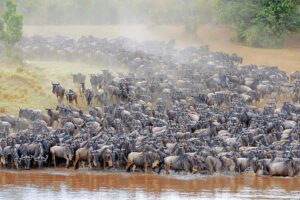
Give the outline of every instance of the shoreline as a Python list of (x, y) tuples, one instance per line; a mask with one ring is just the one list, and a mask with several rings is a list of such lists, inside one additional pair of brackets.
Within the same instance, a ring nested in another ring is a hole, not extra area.
[(187, 179), (181, 176), (181, 178), (174, 176), (134, 173), (101, 172), (99, 173), (92, 171), (78, 171), (57, 169), (45, 170), (24, 170), (20, 171), (12, 170), (4, 170), (0, 169), (0, 188), (6, 185), (15, 185), (22, 186), (30, 184), (38, 187), (47, 187), (54, 188), (59, 187), (63, 184), (74, 190), (81, 189), (93, 190), (102, 189), (136, 189), (141, 189), (148, 192), (162, 192), (170, 190), (186, 192), (190, 193), (202, 191), (204, 190), (213, 192), (222, 188), (226, 188), (231, 191), (240, 190), (250, 187), (257, 190), (274, 189), (276, 188), (288, 191), (299, 191), (300, 177), (281, 177), (259, 176), (246, 176), (242, 175), (232, 176), (225, 175), (197, 176), (193, 178)]

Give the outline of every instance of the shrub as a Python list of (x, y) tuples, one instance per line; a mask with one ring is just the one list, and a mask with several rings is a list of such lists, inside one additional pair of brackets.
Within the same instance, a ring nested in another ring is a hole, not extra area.
[(300, 24), (300, 13), (298, 7), (299, 1), (295, 0), (219, 0), (217, 6), (218, 7), (219, 19), (224, 22), (231, 24), (233, 27), (235, 32), (234, 37), (237, 41), (240, 41), (252, 46), (273, 48), (282, 46), (289, 31), (295, 31), (299, 30)]
[(15, 44), (21, 39), (22, 35), (23, 23), (23, 19), (22, 15), (18, 14), (16, 9), (16, 5), (14, 4), (12, 0), (8, 0), (6, 4), (6, 8), (2, 15), (2, 19), (0, 19), (0, 39), (4, 42), (8, 56), (12, 56), (17, 57), (12, 49)]

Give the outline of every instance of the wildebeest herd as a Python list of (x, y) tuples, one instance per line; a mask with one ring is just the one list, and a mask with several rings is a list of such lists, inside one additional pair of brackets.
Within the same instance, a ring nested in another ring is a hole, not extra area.
[[(88, 83), (85, 75), (80, 73), (72, 74), (75, 89), (68, 90), (58, 83), (52, 83), (52, 92), (57, 97), (58, 103), (57, 108), (48, 108), (44, 111), (20, 107), (19, 116), (2, 115), (0, 125), (2, 137), (0, 151), (2, 167), (22, 169), (63, 166), (72, 166), (76, 169), (87, 163), (89, 168), (97, 170), (111, 168), (128, 171), (141, 170), (145, 172), (149, 170), (159, 173), (163, 171), (168, 174), (170, 170), (204, 174), (223, 173), (242, 173), (253, 172), (260, 175), (297, 176), (300, 171), (300, 103), (300, 71), (289, 75), (275, 67), (250, 65), (242, 66), (242, 58), (235, 54), (229, 55), (222, 52), (211, 52), (207, 46), (191, 47), (180, 49), (175, 48), (175, 41), (163, 42), (148, 41), (139, 43), (126, 38), (108, 39), (100, 39), (90, 36), (76, 40), (64, 37), (46, 38), (39, 36), (33, 36), (23, 40), (19, 45), (25, 56), (32, 59), (36, 56), (41, 58), (72, 59), (109, 65), (117, 65), (130, 69), (129, 73), (115, 73), (109, 70), (103, 70), (97, 74), (90, 74)], [(87, 102), (87, 112), (77, 106), (77, 101), (83, 99)], [(278, 97), (283, 97), (293, 101), (277, 102)], [(268, 99), (268, 103), (263, 106), (258, 106), (260, 101)]]

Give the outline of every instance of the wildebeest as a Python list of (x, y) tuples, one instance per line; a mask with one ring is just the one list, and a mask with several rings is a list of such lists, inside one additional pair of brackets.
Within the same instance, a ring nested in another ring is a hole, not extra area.
[(89, 168), (92, 168), (92, 154), (90, 150), (88, 148), (84, 147), (83, 148), (79, 148), (76, 152), (75, 154), (74, 169), (78, 169), (79, 166), (79, 162), (82, 161), (87, 161), (89, 165)]
[(72, 104), (75, 100), (76, 106), (78, 104), (78, 100), (77, 97), (78, 99), (77, 93), (70, 89), (66, 94), (66, 98), (69, 103)]
[(50, 148), (51, 155), (53, 162), (53, 163), (56, 168), (57, 164), (57, 158), (62, 158), (66, 160), (66, 167), (68, 168), (70, 164), (68, 163), (73, 160), (74, 154), (74, 149), (71, 147), (67, 145), (63, 145), (65, 146), (54, 146)]
[[(23, 49), (25, 55), (34, 58), (39, 51), (47, 52), (47, 56), (62, 59), (64, 55), (85, 61), (108, 66), (116, 65), (129, 68), (129, 72), (115, 73), (107, 69), (90, 76), (91, 89), (87, 89), (84, 80), (73, 80), (81, 84), (80, 94), (85, 96), (88, 106), (92, 105), (93, 97), (98, 99), (86, 114), (86, 107), (77, 108), (69, 105), (78, 99), (73, 90), (65, 91), (60, 84), (53, 84), (53, 92), (61, 103), (55, 109), (47, 109), (49, 124), (40, 111), (29, 108), (20, 110), (19, 118), (0, 118), (2, 122), (9, 122), (12, 128), (4, 129), (9, 131), (0, 142), (1, 152), (6, 152), (8, 163), (7, 168), (20, 167), (27, 161), (28, 168), (37, 167), (32, 163), (42, 164), (46, 159), (48, 166), (53, 160), (56, 166), (60, 158), (69, 165), (76, 151), (74, 167), (78, 169), (80, 161), (87, 161), (90, 167), (94, 167), (98, 170), (101, 166), (128, 170), (138, 167), (146, 172), (148, 167), (160, 171), (164, 168), (167, 174), (170, 170), (209, 174), (226, 172), (246, 173), (251, 171), (257, 174), (286, 175), (296, 176), (298, 172), (297, 168), (300, 157), (299, 144), (300, 116), (300, 106), (297, 104), (300, 84), (296, 73), (291, 76), (291, 83), (286, 73), (273, 66), (264, 66), (248, 65), (241, 67), (242, 58), (235, 54), (231, 55), (221, 52), (210, 52), (207, 46), (193, 47), (177, 49), (172, 45), (162, 42), (149, 41), (140, 43), (125, 38), (103, 39), (92, 37), (83, 37), (76, 41), (69, 38), (57, 37), (53, 40), (40, 37), (30, 37), (23, 41), (27, 44)], [(65, 94), (69, 104), (64, 105), (62, 101)], [(55, 121), (59, 122), (57, 127), (50, 127)], [(25, 147), (29, 147), (28, 153), (22, 153)], [(28, 45), (33, 45), (35, 50), (25, 47)], [(281, 103), (280, 98), (284, 98), (286, 102)], [(289, 102), (292, 96), (295, 102)]]
[(90, 106), (92, 105), (92, 102), (94, 95), (93, 91), (89, 89), (87, 89), (86, 91), (85, 89), (84, 95), (87, 102), (87, 105)]
[(59, 103), (63, 101), (65, 93), (65, 88), (64, 88), (59, 84), (61, 83), (52, 83), (52, 93), (56, 95), (57, 98)]
[(86, 76), (84, 74), (78, 73), (76, 74), (71, 74), (73, 78), (73, 83), (80, 84), (85, 82)]

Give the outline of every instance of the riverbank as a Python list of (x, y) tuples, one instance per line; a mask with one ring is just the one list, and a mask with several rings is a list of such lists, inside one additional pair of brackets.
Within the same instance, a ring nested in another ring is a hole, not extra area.
[[(39, 198), (48, 199), (54, 197), (78, 199), (83, 197), (88, 198), (96, 195), (101, 199), (161, 199), (173, 197), (171, 199), (202, 199), (211, 198), (216, 199), (220, 198), (225, 199), (238, 199), (242, 198), (247, 199), (253, 198), (274, 199), (296, 199), (299, 197), (300, 177), (294, 178), (272, 177), (267, 176), (263, 177), (250, 176), (199, 176), (193, 179), (181, 179), (176, 176), (158, 175), (134, 173), (126, 173), (102, 172), (81, 170), (77, 171), (62, 169), (47, 169), (43, 170), (31, 170), (27, 171), (23, 170), (19, 171), (5, 170), (0, 170), (0, 199), (4, 197), (11, 191), (18, 190), (18, 196), (14, 199), (20, 199)], [(43, 196), (33, 196), (41, 194), (38, 192), (43, 192)], [(10, 194), (11, 197), (17, 194)]]

